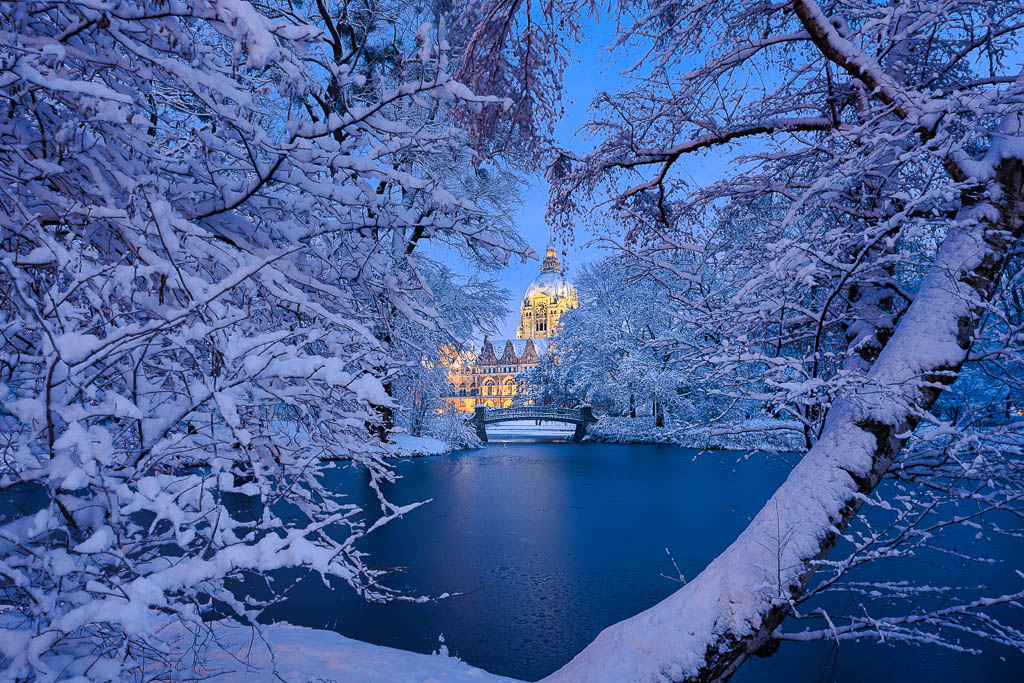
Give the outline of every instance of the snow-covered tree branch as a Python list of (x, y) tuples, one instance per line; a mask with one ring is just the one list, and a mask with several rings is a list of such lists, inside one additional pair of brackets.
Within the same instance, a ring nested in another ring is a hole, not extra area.
[[(443, 20), (391, 34), (392, 67), (368, 56), (380, 38), (364, 31), (349, 55), (338, 37), (368, 28), (374, 10), (317, 23), (327, 9), (227, 0), (192, 2), (25, 1), (5, 4), (0, 32), (0, 310), (0, 493), (0, 676), (15, 679), (165, 677), (185, 654), (161, 641), (160, 626), (175, 618), (198, 626), (207, 615), (228, 614), (252, 623), (277, 591), (271, 571), (296, 566), (344, 581), (371, 601), (395, 597), (359, 552), (359, 538), (410, 510), (379, 497), (380, 511), (363, 511), (325, 488), (321, 474), (339, 458), (366, 469), (371, 488), (394, 476), (383, 459), (381, 409), (396, 405), (385, 387), (409, 354), (395, 330), (447, 328), (413, 253), (416, 242), (432, 238), (498, 263), (528, 253), (482, 192), (456, 181), (452, 155), (466, 159), (462, 138), (449, 122), (453, 106), (501, 107), (495, 98), (477, 97), (450, 76)], [(254, 591), (246, 577), (257, 577), (270, 591)], [(408, 28), (409, 14), (389, 25)], [(451, 171), (429, 174), (429, 163)]]
[[(707, 391), (729, 400), (753, 403), (803, 423), (808, 452), (739, 538), (690, 583), (652, 609), (607, 630), (551, 680), (726, 680), (752, 653), (771, 653), (780, 638), (800, 640), (779, 627), (788, 614), (808, 615), (800, 601), (846, 532), (869, 523), (860, 508), (889, 476), (905, 485), (914, 504), (927, 505), (933, 487), (946, 505), (959, 499), (1019, 514), (1021, 442), (993, 420), (970, 424), (954, 414), (960, 396), (973, 411), (991, 414), (1019, 397), (1012, 388), (997, 400), (990, 393), (967, 397), (959, 385), (996, 368), (977, 359), (1018, 333), (1006, 321), (1024, 226), (1024, 78), (1017, 48), (1024, 16), (1018, 3), (901, 2), (872, 5), (849, 1), (610, 3), (620, 26), (616, 47), (637, 58), (621, 91), (597, 96), (586, 132), (598, 141), (586, 155), (563, 150), (547, 171), (553, 187), (549, 216), (568, 227), (579, 217), (618, 230), (618, 246), (677, 302), (669, 309), (697, 333), (663, 340), (681, 371), (705, 378)], [(1014, 602), (1015, 594), (962, 599), (947, 613), (932, 612), (927, 623), (956, 631), (961, 611), (982, 619), (985, 605)], [(915, 640), (924, 617), (903, 615), (877, 618), (875, 631)], [(708, 178), (695, 170), (709, 148), (732, 161), (722, 178)], [(860, 633), (871, 620), (851, 618), (815, 632)], [(1018, 650), (1022, 642), (1010, 630), (978, 630)], [(585, 8), (565, 3), (563, 21), (581, 27)], [(962, 464), (978, 474), (954, 482), (949, 475)], [(908, 534), (922, 522), (915, 517), (895, 523)], [(981, 516), (984, 533), (999, 533), (998, 523)], [(1002, 349), (1018, 359), (1024, 348)], [(902, 476), (916, 462), (913, 479)]]

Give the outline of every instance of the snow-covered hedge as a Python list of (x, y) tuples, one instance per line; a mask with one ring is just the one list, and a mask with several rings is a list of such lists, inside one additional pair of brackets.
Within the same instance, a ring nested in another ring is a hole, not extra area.
[(657, 427), (654, 416), (642, 416), (635, 418), (605, 416), (589, 428), (587, 440), (603, 442), (626, 443), (671, 443), (693, 448), (709, 448), (733, 450), (800, 451), (804, 449), (802, 434), (798, 424), (765, 418), (747, 420), (733, 425), (724, 424), (691, 428), (667, 420), (664, 427)]

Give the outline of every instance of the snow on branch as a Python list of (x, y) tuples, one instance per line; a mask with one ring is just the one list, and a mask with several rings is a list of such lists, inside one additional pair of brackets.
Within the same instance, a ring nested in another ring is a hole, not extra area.
[[(261, 611), (283, 594), (277, 569), (297, 568), (372, 600), (415, 599), (388, 588), (360, 550), (363, 536), (415, 510), (386, 500), (382, 484), (395, 478), (386, 459), (397, 401), (391, 384), (413, 356), (409, 342), (448, 327), (413, 248), (434, 239), (493, 265), (530, 252), (497, 213), (496, 188), (476, 177), (451, 113), (457, 104), (500, 108), (494, 97), (478, 97), (451, 78), (444, 31), (409, 12), (371, 16), (392, 30), (362, 33), (364, 48), (387, 38), (401, 54), (391, 61), (374, 61), (383, 50), (336, 51), (337, 18), (295, 13), (287, 3), (208, 0), (187, 3), (20, 0), (0, 8), (0, 89), (8, 112), (0, 124), (0, 391), (0, 521), (0, 678), (159, 678), (186, 654), (162, 639), (162, 624), (179, 620), (198, 632), (213, 613), (255, 624)], [(338, 462), (366, 470), (370, 505), (360, 507), (330, 482)]]

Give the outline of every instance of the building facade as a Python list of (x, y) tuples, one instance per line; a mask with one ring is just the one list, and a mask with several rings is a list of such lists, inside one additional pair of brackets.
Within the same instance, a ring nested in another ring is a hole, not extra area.
[(578, 305), (575, 288), (564, 277), (554, 244), (549, 242), (541, 267), (539, 276), (531, 283), (521, 303), (521, 320), (517, 332), (517, 339), (526, 339), (549, 338), (554, 336), (558, 320), (565, 311)]
[(538, 276), (530, 285), (521, 303), (521, 319), (517, 331), (517, 339), (492, 341), (486, 334), (479, 352), (474, 348), (459, 354), (454, 354), (450, 363), (449, 380), (453, 390), (445, 399), (459, 411), (471, 413), (477, 405), (505, 408), (511, 405), (518, 391), (516, 375), (536, 366), (541, 356), (547, 349), (550, 338), (555, 335), (559, 317), (566, 311), (577, 306), (576, 290), (564, 277), (554, 244), (549, 244)]

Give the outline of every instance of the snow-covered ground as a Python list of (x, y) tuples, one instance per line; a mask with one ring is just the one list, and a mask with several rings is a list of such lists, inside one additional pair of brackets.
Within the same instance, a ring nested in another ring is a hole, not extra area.
[(392, 437), (388, 447), (396, 457), (411, 457), (441, 455), (456, 450), (453, 446), (439, 439), (431, 437), (419, 437), (406, 434), (399, 434)]
[(718, 425), (693, 429), (688, 429), (666, 422), (665, 427), (657, 427), (653, 416), (640, 416), (636, 418), (604, 416), (588, 429), (587, 440), (620, 443), (672, 443), (686, 447), (737, 450), (804, 451), (803, 437), (798, 424), (766, 418), (750, 419), (734, 425)]
[[(279, 624), (265, 627), (266, 643), (252, 628), (227, 622), (217, 622), (212, 629), (219, 645), (210, 645), (206, 652), (208, 657), (202, 670), (197, 672), (193, 658), (183, 659), (176, 668), (179, 675), (204, 674), (212, 681), (229, 681), (244, 680), (250, 683), (266, 681), (356, 683), (508, 683), (514, 680), (488, 673), (449, 656), (442, 643), (435, 655), (425, 655), (356, 641), (333, 632)], [(194, 641), (210, 643), (209, 632), (196, 637), (178, 624), (169, 624), (167, 630), (178, 633), (179, 642), (189, 644)]]
[[(718, 425), (687, 430), (676, 424), (666, 423), (665, 427), (657, 427), (653, 416), (640, 416), (636, 418), (604, 416), (588, 429), (587, 441), (626, 443), (669, 443), (692, 448), (708, 448), (733, 450), (802, 451), (804, 447), (802, 432), (796, 423), (764, 418), (751, 419), (734, 425)], [(487, 425), (489, 441), (540, 439), (571, 439), (575, 429), (574, 425), (554, 422), (543, 422), (538, 426), (533, 419)], [(389, 447), (396, 457), (409, 457), (443, 455), (459, 448), (437, 438), (401, 434), (393, 437)]]
[[(538, 426), (534, 420), (526, 420), (489, 425), (487, 429), (489, 440), (495, 441), (532, 438), (555, 439), (571, 438), (575, 429), (574, 425), (569, 424), (545, 422)], [(395, 457), (413, 457), (443, 455), (464, 447), (448, 443), (444, 440), (428, 436), (414, 436), (404, 433), (393, 436), (387, 446)]]

